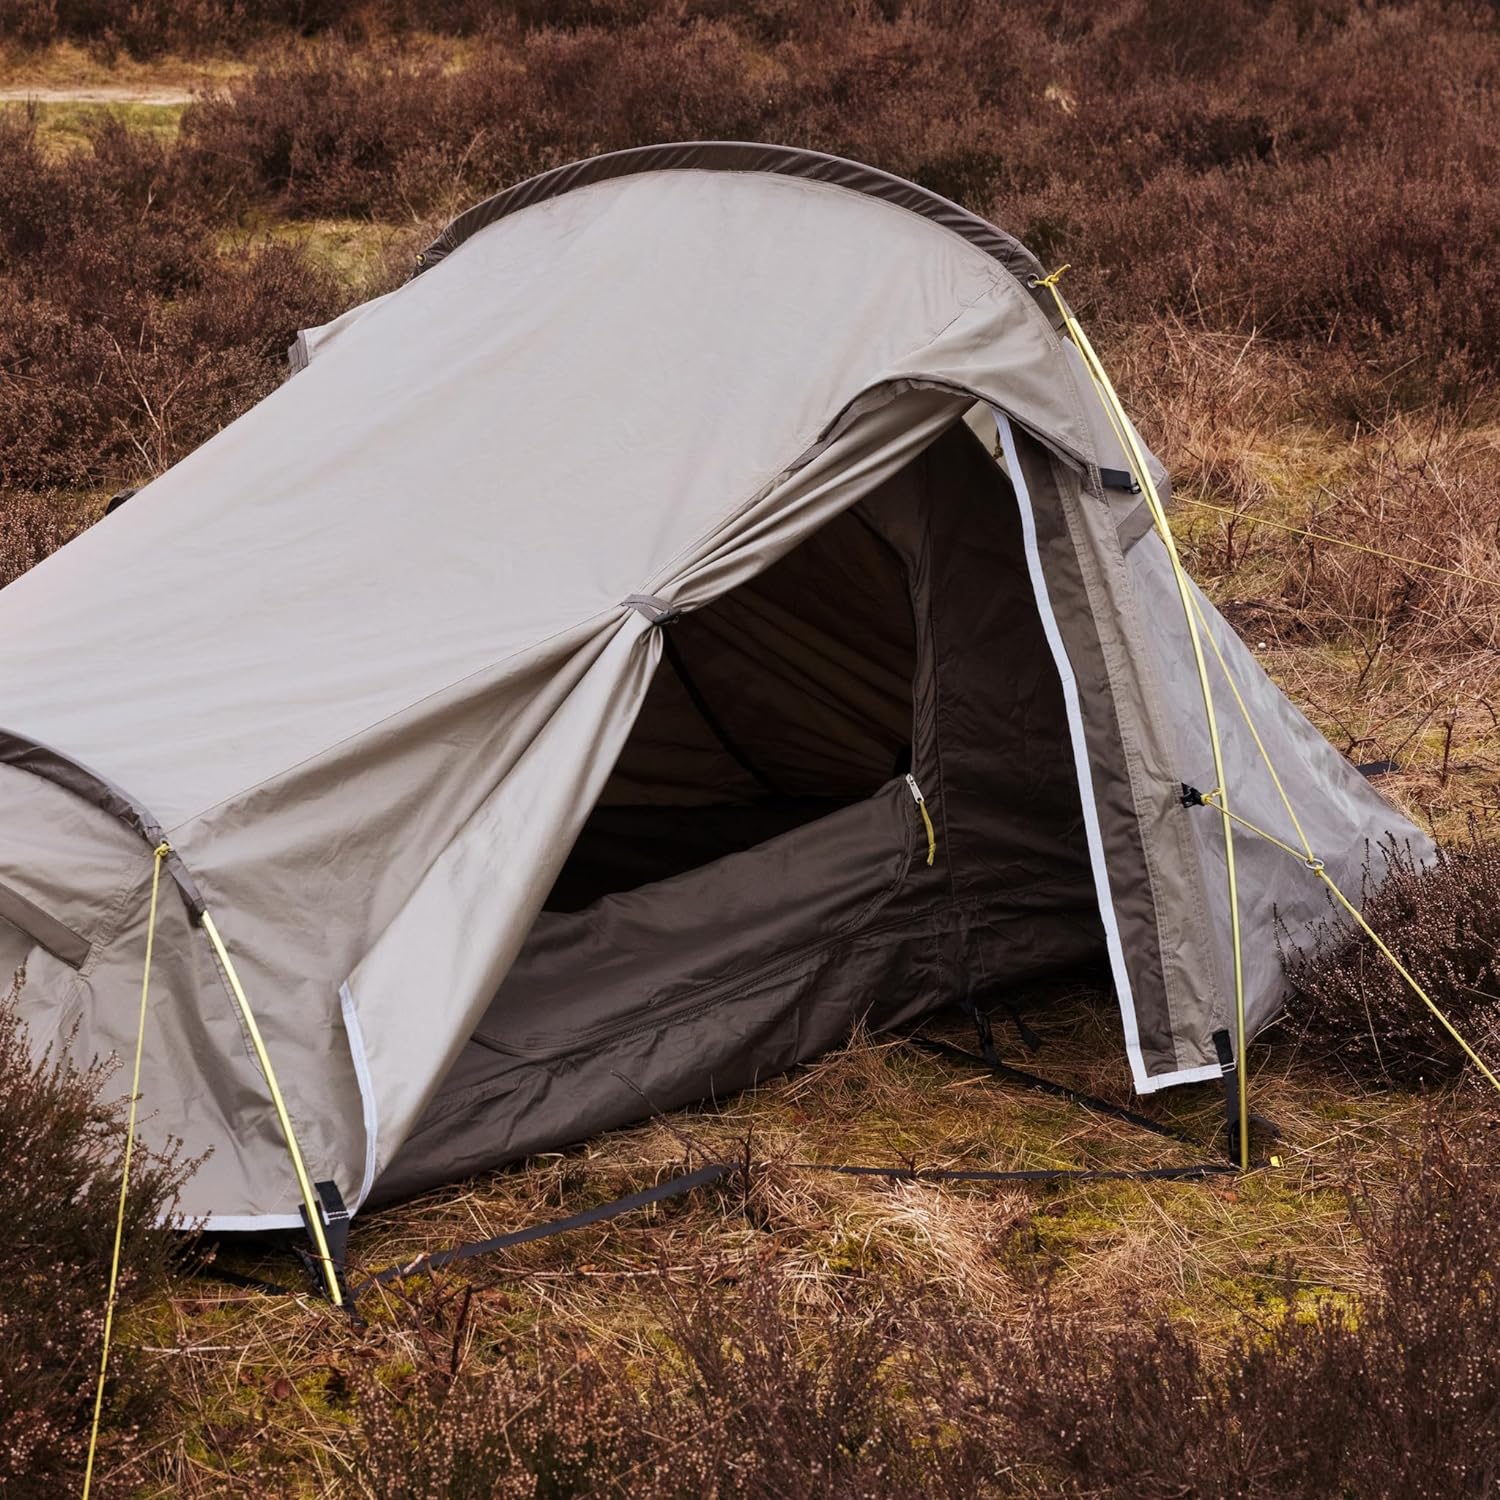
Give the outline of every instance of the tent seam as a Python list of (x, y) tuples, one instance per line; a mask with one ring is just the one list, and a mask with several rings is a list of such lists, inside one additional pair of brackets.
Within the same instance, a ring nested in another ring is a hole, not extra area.
[[(920, 377), (889, 373), (861, 387), (824, 423), (788, 464), (777, 469), (732, 510), (725, 513), (682, 546), (676, 554), (657, 565), (636, 592), (656, 598), (659, 586), (652, 587), (712, 540), (716, 535), (729, 529), (778, 485), (787, 481), (804, 470), (866, 413), (855, 408), (869, 395), (907, 383), (918, 389), (947, 389), (942, 382), (934, 381), (924, 384)], [(912, 351), (912, 358), (926, 351), (951, 327), (992, 295), (1001, 278), (997, 277), (984, 291), (961, 303), (958, 311), (931, 331)], [(901, 392), (898, 388), (890, 399), (898, 399)]]

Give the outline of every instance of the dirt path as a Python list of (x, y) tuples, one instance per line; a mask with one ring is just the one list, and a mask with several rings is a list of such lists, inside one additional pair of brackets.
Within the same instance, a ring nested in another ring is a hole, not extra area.
[(44, 104), (82, 104), (86, 105), (137, 104), (155, 106), (174, 106), (189, 103), (194, 95), (187, 89), (128, 85), (121, 84), (66, 88), (35, 86), (14, 86), (0, 87), (0, 102), (21, 102), (34, 101)]

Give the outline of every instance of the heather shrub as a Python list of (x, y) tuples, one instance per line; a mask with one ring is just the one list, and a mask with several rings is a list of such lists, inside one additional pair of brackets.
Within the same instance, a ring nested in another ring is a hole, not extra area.
[(456, 73), (418, 55), (369, 56), (338, 47), (312, 58), (290, 53), (221, 97), (201, 100), (183, 119), (184, 151), (196, 169), (248, 203), (269, 198), (285, 213), (413, 217), (457, 211), (475, 197), (582, 155), (662, 140), (757, 137), (766, 131), (779, 85), (754, 76), (754, 60), (736, 31), (725, 22), (676, 23), (655, 18), (618, 32), (592, 28), (537, 31), (478, 50), (469, 65)]
[(1487, 12), (1429, 0), (1387, 7), (1215, 0), (1208, 20), (1201, 4), (1106, 5), (1099, 0), (1027, 11), (949, 0), (837, 7), (769, 1), (751, 10), (704, 3), (599, 2), (562, 7), (508, 6), (456, 71), (417, 52), (365, 56), (337, 47), (291, 53), (187, 112), (182, 150), (192, 172), (242, 203), (270, 202), (286, 213), (436, 217), (547, 167), (604, 150), (681, 138), (762, 138), (846, 154), (916, 179), (991, 216), (1047, 258), (1075, 263), (1069, 293), (1090, 316), (1124, 323), (1167, 311), (1200, 328), (1250, 330), (1294, 346), (1323, 345), (1359, 351), (1328, 399), (1334, 414), (1364, 420), (1387, 407), (1466, 400), (1500, 360), (1500, 213), (1492, 191), (1500, 35)]
[[(289, 51), (188, 110), (174, 145), (106, 123), (87, 148), (60, 160), (40, 149), (32, 121), (10, 109), (0, 132), (0, 488), (104, 487), (147, 477), (262, 395), (281, 374), (280, 352), (297, 328), (332, 315), (346, 295), (293, 249), (222, 255), (221, 237), (241, 213), (373, 217), (429, 226), (505, 184), (591, 152), (684, 137), (774, 139), (864, 158), (973, 206), (1029, 241), (1043, 258), (1076, 264), (1066, 289), (1088, 318), (1123, 327), (1164, 312), (1187, 330), (1251, 330), (1292, 350), (1326, 349), (1316, 374), (1329, 416), (1366, 423), (1396, 407), (1469, 401), (1500, 360), (1500, 208), (1492, 191), (1500, 34), (1488, 10), (1429, 0), (1391, 6), (1214, 0), (1210, 26), (1200, 5), (1078, 2), (1028, 11), (950, 0), (836, 6), (780, 0), (740, 8), (706, 0), (598, 0), (560, 7), (516, 3), (480, 13), (459, 0), (414, 18), (397, 1), (354, 8), (338, 0), (250, 0), (235, 6), (126, 5), (116, 0), (0, 0), (0, 32), (123, 37), (129, 46), (224, 44), (250, 27), (332, 33), (334, 41)], [(351, 48), (349, 39), (416, 24), (483, 32), (459, 65), (423, 47)]]
[[(1361, 639), (1367, 661), (1382, 652), (1401, 654), (1414, 651), (1455, 662), (1482, 662), (1500, 646), (1500, 597), (1492, 583), (1500, 528), (1500, 481), (1491, 444), (1453, 419), (1394, 417), (1382, 424), (1378, 435), (1364, 443), (1336, 495), (1325, 491), (1307, 519), (1310, 529), (1370, 548), (1362, 552), (1305, 538), (1287, 556), (1282, 596), (1299, 617), (1326, 636)], [(1485, 697), (1488, 672), (1464, 669), (1476, 697)], [(1414, 567), (1396, 558), (1429, 564)]]
[(108, 120), (93, 134), (92, 147), (59, 159), (42, 151), (32, 116), (14, 109), (0, 117), (0, 490), (100, 487), (151, 477), (276, 386), (284, 373), (284, 352), (298, 328), (324, 321), (340, 306), (341, 295), (331, 278), (295, 248), (275, 244), (232, 252), (217, 249), (215, 224), (198, 190), (164, 146)]
[[(718, 1279), (710, 1272), (698, 1290), (681, 1296), (664, 1276), (660, 1293), (661, 1323), (652, 1364), (640, 1370), (560, 1334), (538, 1350), (506, 1348), (483, 1373), (463, 1370), (461, 1351), (470, 1345), (466, 1297), (431, 1300), (407, 1313), (421, 1318), (422, 1366), (408, 1381), (367, 1387), (359, 1464), (363, 1490), (381, 1500), (519, 1496), (608, 1496), (623, 1500), (664, 1500), (868, 1496), (941, 1497), (1004, 1492), (988, 1483), (987, 1454), (964, 1433), (945, 1430), (925, 1388), (913, 1392), (904, 1347), (915, 1328), (896, 1304), (866, 1310), (835, 1302), (814, 1334), (791, 1314), (792, 1289), (765, 1266)], [(438, 1329), (451, 1341), (433, 1348)]]
[[(20, 979), (0, 1008), (0, 1221), (7, 1226), (0, 1245), (0, 1490), (16, 1500), (61, 1494), (77, 1483), (84, 1458), (98, 1366), (124, 1141), (125, 1104), (102, 1105), (99, 1096), (115, 1065), (106, 1061), (81, 1066), (56, 1053), (34, 1063), (16, 1007)], [(176, 1232), (159, 1227), (189, 1170), (170, 1155), (158, 1156), (138, 1145), (134, 1156), (124, 1230), (120, 1298), (124, 1310), (164, 1281), (180, 1242)], [(102, 1429), (104, 1469), (115, 1468), (128, 1455), (137, 1430), (156, 1414), (165, 1394), (164, 1372), (122, 1338), (118, 1313)]]
[(694, 1291), (679, 1294), (663, 1275), (658, 1318), (632, 1361), (558, 1331), (523, 1349), (480, 1333), (473, 1311), (486, 1295), (437, 1289), (395, 1309), (417, 1369), (366, 1385), (358, 1466), (363, 1491), (382, 1500), (512, 1495), (686, 1497), (1067, 1495), (1312, 1500), (1484, 1494), (1500, 1460), (1500, 1296), (1488, 1271), (1500, 1250), (1500, 1196), (1485, 1128), (1443, 1129), (1431, 1120), (1381, 1196), (1350, 1188), (1352, 1217), (1365, 1242), (1368, 1266), (1359, 1295), (1310, 1292), (1292, 1268), (1270, 1268), (1257, 1303), (1217, 1353), (1181, 1325), (1137, 1323), (1130, 1312), (1113, 1328), (1060, 1313), (1044, 1280), (1019, 1319), (981, 1315), (931, 1291), (872, 1276), (827, 1307), (796, 1306), (796, 1291), (766, 1263), (703, 1268)]
[(189, 54), (232, 48), (289, 31), (306, 37), (327, 32), (355, 38), (421, 28), (463, 35), (485, 28), (495, 11), (482, 0), (0, 0), (0, 37), (30, 47), (66, 40), (82, 43), (107, 58), (121, 52), (142, 60), (170, 52)]
[[(1012, 1343), (1012, 1361), (982, 1360), (970, 1367), (980, 1405), (1005, 1412), (1010, 1430), (1057, 1473), (1063, 1494), (1153, 1497), (1204, 1496), (1369, 1500), (1401, 1496), (1458, 1497), (1488, 1493), (1500, 1464), (1500, 1382), (1493, 1355), (1500, 1342), (1500, 1296), (1489, 1270), (1500, 1247), (1500, 1199), (1487, 1130), (1444, 1131), (1429, 1123), (1421, 1147), (1404, 1160), (1391, 1203), (1354, 1193), (1355, 1214), (1367, 1242), (1371, 1283), (1357, 1304), (1332, 1296), (1308, 1308), (1293, 1275), (1221, 1360), (1205, 1352), (1187, 1330), (1168, 1325), (1107, 1335), (1041, 1313), (1024, 1348)], [(963, 1342), (950, 1324), (935, 1331), (938, 1364), (963, 1357)]]
[(73, 537), (93, 516), (84, 508), (55, 495), (0, 492), (0, 588), (12, 581)]
[[(1370, 882), (1361, 906), (1368, 921), (1481, 1057), (1491, 1060), (1500, 1052), (1500, 850), (1473, 837), (1467, 844), (1440, 849), (1432, 866), (1422, 867), (1407, 850), (1392, 849), (1390, 869), (1381, 883)], [(1286, 1024), (1318, 1054), (1359, 1078), (1405, 1086), (1441, 1083), (1460, 1076), (1470, 1067), (1462, 1050), (1363, 932), (1331, 910), (1308, 950), (1286, 955), (1291, 992)]]
[[(1295, 537), (1270, 522), (1289, 522), (1283, 468), (1265, 459), (1309, 403), (1308, 374), (1285, 351), (1227, 336), (1192, 335), (1175, 320), (1129, 339), (1121, 374), (1128, 374), (1138, 419), (1163, 435), (1159, 448), (1173, 457), (1174, 485), (1190, 540), (1190, 565), (1199, 579), (1223, 577), (1235, 594), (1252, 587), (1261, 597), (1238, 602), (1256, 611), (1255, 638), (1301, 644), (1317, 638), (1357, 652), (1350, 674), (1356, 692), (1415, 660), (1441, 664), (1450, 685), (1483, 712), (1494, 691), (1493, 657), (1500, 640), (1500, 597), (1494, 585), (1500, 529), (1500, 477), (1489, 432), (1450, 410), (1395, 414), (1349, 443), (1313, 438), (1314, 482), (1298, 488)], [(1415, 718), (1400, 749), (1404, 752), (1453, 702), (1432, 672), (1406, 686), (1406, 708)], [(1371, 760), (1376, 750), (1357, 731), (1339, 723), (1347, 752)], [(1313, 362), (1319, 378), (1336, 379), (1338, 359), (1331, 355)], [(1194, 508), (1201, 499), (1227, 513), (1208, 518)], [(1451, 746), (1444, 746), (1441, 764), (1446, 775)]]

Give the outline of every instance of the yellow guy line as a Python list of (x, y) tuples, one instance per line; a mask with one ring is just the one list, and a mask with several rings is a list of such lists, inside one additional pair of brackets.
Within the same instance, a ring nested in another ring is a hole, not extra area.
[[(1313, 871), (1489, 1083), (1500, 1093), (1500, 1081), (1332, 878), (1321, 859), (1316, 856), (1202, 608), (1185, 575), (1160, 500), (1146, 470), (1143, 454), (1095, 352), (1055, 288), (1066, 265), (1034, 284), (1048, 287), (1101, 395), (1106, 412), (1145, 495), (1157, 531), (1165, 545), (1184, 600), (1205, 697), (1219, 787), (1201, 798), (1220, 813), (1226, 832), (1235, 936), (1238, 1070), (1241, 1121), (1247, 1119), (1244, 1061), (1244, 1015), (1232, 849), (1227, 834), (1234, 823), (1274, 845)], [(1227, 803), (1213, 708), (1200, 647), (1200, 625), (1303, 849), (1299, 849), (1230, 810)], [(1500, 587), (1500, 582), (1459, 569), (1408, 558), (1318, 532), (1188, 498), (1189, 505), (1366, 553), (1403, 566), (1422, 568), (1491, 587)], [(1241, 1166), (1247, 1166), (1248, 1132), (1241, 1127)]]
[[(1282, 782), (1224, 657), (1201, 605), (1194, 593), (1193, 607), (1243, 719), (1292, 824), (1308, 861), (1315, 860), (1314, 853)], [(1296, 857), (1303, 857), (1294, 849), (1288, 849)], [(1255, 829), (1264, 837), (1271, 837), (1261, 830)]]
[(1500, 580), (1489, 578), (1460, 569), (1394, 554), (1363, 544), (1258, 515), (1186, 497), (1179, 497), (1182, 503), (1256, 525), (1268, 526), (1299, 536), (1324, 542), (1360, 552), (1407, 567), (1420, 568), (1469, 581), (1491, 588), (1500, 588)]
[(1201, 606), (1195, 594), (1194, 607), (1239, 710), (1302, 846), (1300, 851), (1273, 834), (1224, 808), (1220, 791), (1204, 794), (1202, 800), (1256, 835), (1284, 851), (1315, 873), (1452, 1038), (1483, 1076), (1500, 1092), (1500, 1082), (1426, 991), (1402, 964), (1328, 873), (1322, 860), (1316, 856), (1219, 646)]
[[(1203, 699), (1216, 780), (1221, 792), (1227, 781), (1213, 698), (1190, 584), (1178, 554), (1167, 518), (1141, 447), (1114, 388), (1088, 338), (1056, 288), (1066, 265), (1047, 276), (1035, 278), (1033, 285), (1049, 289), (1067, 331), (1079, 351), (1147, 503), (1171, 565), (1184, 612)], [(1226, 802), (1219, 803), (1224, 840), (1228, 897), (1230, 912), (1236, 1036), (1235, 1053), (1239, 1122), (1239, 1163), (1241, 1170), (1249, 1170), (1249, 1144), (1246, 1051), (1246, 1026), (1240, 917), (1232, 819)]]
[[(1344, 909), (1371, 940), (1396, 971), (1458, 1045), (1467, 1057), (1496, 1090), (1500, 1093), (1500, 1081), (1455, 1027), (1443, 1011), (1399, 960), (1361, 913), (1345, 895), (1326, 870), (1322, 861), (1309, 853), (1305, 856), (1292, 846), (1237, 814), (1229, 814), (1241, 826), (1289, 854), (1317, 875)], [(1204, 802), (1223, 811), (1216, 792), (1201, 794)]]
[(266, 1048), (245, 992), (225, 946), (210, 913), (205, 910), (200, 920), (219, 959), (240, 1012), (269, 1091), (283, 1137), (292, 1161), (330, 1300), (336, 1306), (342, 1306), (344, 1301), (335, 1266), (324, 1234), (322, 1213), (294, 1133), (291, 1121)]
[(121, 1181), (112, 1252), (100, 1361), (82, 1491), (83, 1500), (90, 1496), (94, 1469), (117, 1295), (125, 1213), (136, 1129), (142, 1060), (162, 865), (170, 851), (169, 845), (163, 841), (154, 852), (145, 957)]

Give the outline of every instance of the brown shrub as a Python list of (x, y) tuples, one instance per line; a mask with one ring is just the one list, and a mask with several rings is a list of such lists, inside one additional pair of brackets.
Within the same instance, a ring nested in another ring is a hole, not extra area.
[[(814, 1334), (791, 1318), (788, 1288), (765, 1266), (746, 1278), (708, 1276), (703, 1287), (683, 1298), (663, 1278), (658, 1359), (641, 1375), (605, 1361), (582, 1343), (558, 1336), (539, 1352), (508, 1350), (482, 1375), (461, 1370), (469, 1301), (438, 1296), (405, 1311), (422, 1320), (428, 1362), (404, 1392), (378, 1383), (366, 1387), (359, 1470), (367, 1492), (384, 1500), (519, 1496), (606, 1496), (634, 1500), (755, 1497), (946, 1496), (1000, 1493), (985, 1482), (983, 1446), (943, 1432), (937, 1411), (925, 1409), (928, 1391), (909, 1392), (905, 1383), (916, 1368), (901, 1352), (913, 1328), (894, 1305), (862, 1311), (850, 1303), (834, 1304)], [(451, 1342), (433, 1347), (434, 1324)]]
[(187, 114), (184, 147), (198, 171), (218, 178), (244, 202), (268, 199), (292, 213), (432, 215), (563, 161), (629, 145), (688, 138), (760, 138), (810, 146), (874, 162), (987, 212), (1047, 257), (1074, 261), (1073, 297), (1094, 316), (1132, 322), (1148, 311), (1172, 311), (1196, 325), (1361, 351), (1330, 399), (1339, 414), (1367, 420), (1376, 408), (1465, 399), (1500, 362), (1500, 202), (1491, 190), (1500, 40), (1487, 13), (1430, 0), (1374, 9), (1339, 3), (1278, 7), (1242, 0), (1215, 0), (1212, 25), (1199, 4), (1113, 6), (1094, 0), (1030, 12), (954, 0), (834, 7), (769, 3), (745, 15), (733, 6), (621, 3), (511, 9), (458, 73), (402, 54), (375, 60), (338, 50), (291, 55)]
[[(794, 1310), (797, 1288), (780, 1282), (769, 1266), (705, 1267), (694, 1292), (679, 1297), (663, 1277), (660, 1325), (646, 1336), (647, 1364), (605, 1358), (559, 1333), (534, 1346), (487, 1348), (472, 1311), (485, 1295), (434, 1290), (396, 1310), (419, 1355), (416, 1373), (365, 1386), (359, 1469), (365, 1491), (384, 1500), (507, 1495), (685, 1497), (1070, 1495), (1311, 1500), (1484, 1494), (1500, 1463), (1500, 1384), (1492, 1354), (1500, 1339), (1500, 1296), (1488, 1271), (1500, 1250), (1500, 1196), (1486, 1130), (1442, 1131), (1434, 1121), (1399, 1169), (1390, 1201), (1351, 1190), (1354, 1213), (1367, 1245), (1369, 1270), (1364, 1295), (1310, 1293), (1292, 1272), (1269, 1277), (1262, 1300), (1223, 1355), (1207, 1351), (1187, 1329), (1166, 1324), (1108, 1332), (1057, 1315), (1043, 1290), (1019, 1326), (1003, 1326), (917, 1288), (865, 1279), (861, 1302)], [(474, 1357), (494, 1360), (488, 1372), (465, 1367)]]
[[(0, 1220), (6, 1227), (0, 1243), (0, 1469), (0, 1491), (16, 1500), (58, 1495), (74, 1485), (82, 1469), (97, 1374), (124, 1141), (125, 1105), (100, 1106), (99, 1093), (114, 1067), (108, 1062), (82, 1067), (56, 1054), (33, 1063), (16, 1006), (20, 980), (0, 1006)], [(127, 1307), (163, 1282), (182, 1244), (175, 1232), (159, 1227), (189, 1170), (170, 1157), (153, 1156), (138, 1144), (132, 1166), (122, 1248), (121, 1305)], [(122, 1339), (113, 1351), (106, 1394), (103, 1456), (106, 1468), (119, 1464), (141, 1426), (164, 1401), (162, 1371)]]
[(91, 148), (54, 160), (39, 148), (34, 117), (13, 109), (0, 117), (0, 490), (101, 486), (154, 475), (273, 388), (284, 372), (284, 352), (298, 328), (326, 320), (341, 302), (334, 283), (295, 249), (274, 245), (232, 254), (216, 250), (213, 223), (195, 185), (185, 179), (169, 149), (110, 120), (94, 134)]
[(0, 588), (27, 571), (78, 533), (94, 516), (82, 506), (69, 504), (64, 497), (21, 492), (6, 494), (0, 491)]
[[(1356, 1193), (1356, 1211), (1367, 1240), (1372, 1285), (1356, 1306), (1336, 1296), (1309, 1310), (1289, 1275), (1277, 1311), (1273, 1302), (1219, 1361), (1205, 1354), (1186, 1330), (1166, 1326), (1104, 1337), (1041, 1314), (1024, 1358), (1007, 1366), (991, 1360), (975, 1366), (988, 1408), (999, 1410), (1062, 1475), (1065, 1494), (1153, 1497), (1204, 1496), (1371, 1500), (1400, 1496), (1456, 1497), (1487, 1493), (1500, 1466), (1500, 1389), (1492, 1354), (1500, 1338), (1500, 1297), (1486, 1268), (1500, 1248), (1500, 1192), (1487, 1158), (1492, 1154), (1486, 1131), (1444, 1133), (1431, 1125), (1420, 1149), (1405, 1160), (1391, 1206)], [(941, 1344), (939, 1361), (962, 1352)]]
[(250, 42), (290, 31), (304, 36), (326, 32), (355, 37), (416, 29), (465, 34), (485, 28), (495, 11), (482, 0), (230, 0), (25, 0), (0, 0), (0, 36), (30, 47), (65, 40), (81, 43), (108, 58), (122, 52), (140, 60), (170, 52), (190, 54), (241, 47)]
[(1392, 651), (1479, 662), (1481, 668), (1468, 677), (1474, 691), (1490, 673), (1483, 666), (1500, 645), (1500, 593), (1495, 584), (1500, 525), (1500, 473), (1496, 469), (1497, 447), (1492, 439), (1468, 433), (1450, 419), (1414, 421), (1397, 415), (1356, 450), (1357, 460), (1334, 490), (1325, 489), (1305, 520), (1308, 529), (1371, 549), (1363, 552), (1304, 537), (1287, 553), (1283, 598), (1331, 639), (1339, 635), (1364, 641), (1367, 654)]
[[(408, 14), (405, 0), (250, 0), (232, 7), (129, 5), (124, 0), (0, 0), (64, 35), (139, 25), (142, 46), (216, 27), (328, 31), (186, 111), (180, 141), (165, 145), (107, 124), (88, 150), (49, 158), (23, 113), (0, 121), (0, 490), (107, 487), (149, 476), (261, 396), (281, 376), (280, 350), (298, 326), (323, 321), (344, 294), (294, 250), (219, 253), (224, 235), (244, 214), (375, 217), (431, 227), (482, 195), (550, 166), (603, 150), (663, 139), (757, 137), (839, 152), (912, 176), (1025, 237), (1047, 261), (1073, 260), (1067, 290), (1085, 316), (1116, 336), (1150, 317), (1168, 316), (1187, 337), (1231, 330), (1276, 346), (1322, 394), (1312, 416), (1364, 425), (1438, 400), (1465, 411), (1500, 368), (1500, 199), (1492, 190), (1500, 33), (1492, 8), (1434, 0), (1368, 7), (1353, 0), (1068, 1), (1028, 9), (957, 0), (515, 0), (494, 10), (452, 0), (431, 16)], [(1321, 557), (1309, 551), (1309, 586), (1331, 620), (1473, 619), (1427, 577), (1332, 569), (1335, 599), (1319, 588)], [(1368, 510), (1348, 523), (1388, 548), (1428, 554), (1440, 533), (1405, 462), (1372, 475)], [(384, 26), (483, 32), (458, 67), (422, 46), (357, 49), (349, 44)], [(1391, 547), (1388, 488), (1412, 516), (1410, 546)]]
[(755, 80), (753, 60), (738, 33), (725, 22), (678, 22), (653, 18), (617, 33), (594, 28), (538, 30), (483, 49), (465, 69), (453, 73), (419, 56), (371, 56), (345, 48), (329, 48), (313, 58), (291, 53), (222, 97), (199, 101), (183, 118), (185, 150), (195, 169), (247, 202), (270, 198), (284, 213), (407, 218), (458, 211), (470, 197), (584, 155), (657, 140), (755, 137), (763, 133), (775, 87)]
[[(1442, 849), (1432, 867), (1421, 868), (1406, 851), (1394, 850), (1390, 872), (1383, 883), (1366, 891), (1362, 906), (1367, 919), (1467, 1041), (1488, 1061), (1500, 1057), (1500, 850), (1474, 839), (1466, 846)], [(1407, 1086), (1443, 1083), (1471, 1068), (1461, 1048), (1363, 933), (1331, 911), (1308, 951), (1288, 955), (1287, 970), (1292, 989), (1286, 1023), (1319, 1054), (1361, 1079)]]

